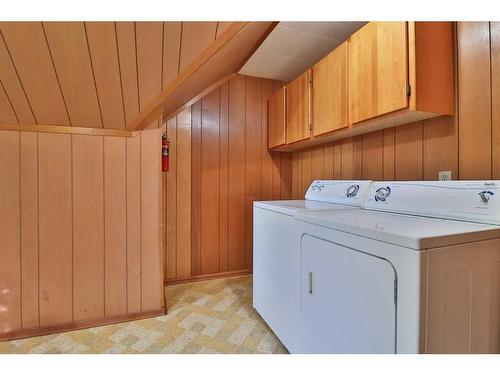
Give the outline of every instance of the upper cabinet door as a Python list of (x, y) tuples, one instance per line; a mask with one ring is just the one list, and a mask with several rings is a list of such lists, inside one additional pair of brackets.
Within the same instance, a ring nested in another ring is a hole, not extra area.
[(303, 140), (310, 137), (310, 70), (308, 70), (286, 86), (286, 119), (287, 123), (286, 142), (288, 144)]
[(348, 126), (347, 107), (347, 42), (345, 42), (313, 66), (312, 71), (312, 123), (313, 135), (315, 136), (331, 132)]
[(408, 79), (407, 30), (407, 22), (370, 22), (348, 39), (349, 103), (349, 115), (351, 123), (355, 123), (408, 107), (407, 89)]
[(285, 121), (286, 117), (285, 110), (285, 99), (286, 101), (285, 92), (286, 90), (284, 86), (276, 92), (268, 101), (268, 148), (272, 148), (286, 144), (286, 125)]

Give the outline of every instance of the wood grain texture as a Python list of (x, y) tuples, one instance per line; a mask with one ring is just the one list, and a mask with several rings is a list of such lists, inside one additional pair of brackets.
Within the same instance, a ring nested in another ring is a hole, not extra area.
[(127, 192), (126, 139), (114, 137), (104, 137), (104, 161), (104, 233), (105, 277), (104, 281), (105, 289), (105, 316), (118, 316), (127, 314)]
[(309, 80), (310, 74), (310, 70), (309, 69), (286, 86), (286, 143), (294, 143), (306, 139), (310, 137), (310, 108), (309, 104), (310, 96), (310, 85)]
[(180, 54), (180, 65), (179, 70), (181, 71), (191, 64), (215, 39), (216, 35), (217, 22), (183, 22), (182, 29), (182, 42)]
[(150, 311), (162, 309), (164, 307), (163, 274), (162, 251), (161, 239), (162, 241), (159, 209), (161, 206), (161, 193), (160, 189), (161, 177), (161, 138), (160, 129), (147, 130), (141, 133), (141, 151), (140, 155), (141, 161), (141, 210), (141, 280), (142, 300), (141, 298), (142, 311)]
[(16, 115), (17, 120), (22, 123), (29, 124), (34, 124), (36, 122), (18, 75), (8, 50), (2, 33), (0, 31), (0, 81), (2, 84), (2, 89), (5, 88), (5, 92), (8, 92), (9, 100)]
[(461, 179), (491, 179), (491, 161), (492, 155), (491, 144), (492, 140), (491, 135), (491, 96), (490, 85), (491, 81), (490, 72), (490, 49), (489, 26), (488, 22), (460, 22), (457, 27), (458, 39), (458, 74), (459, 96), (459, 119), (460, 123), (459, 132), (459, 175)]
[(44, 22), (43, 26), (52, 59), (68, 112), (71, 125), (87, 127), (102, 127), (102, 123), (91, 62), (84, 22)]
[(116, 30), (114, 22), (86, 22), (85, 26), (95, 82), (102, 118), (103, 128), (121, 129), (125, 128), (125, 117), (122, 96), (122, 90), (120, 72)]
[(4, 86), (0, 86), (0, 121), (4, 123), (18, 124), (17, 123), (17, 119), (16, 114), (3, 87)]
[(362, 137), (362, 175), (363, 179), (379, 180), (383, 180), (383, 131), (380, 131), (372, 133), (364, 134)]
[[(40, 22), (2, 22), (0, 26), (5, 41), (30, 104), (37, 122), (41, 124), (48, 124), (69, 125), (69, 119), (47, 44), (44, 31)], [(29, 39), (30, 43), (26, 43)]]
[(178, 153), (177, 144), (177, 118), (175, 117), (167, 121), (167, 137), (170, 142), (169, 157), (169, 171), (166, 173), (167, 177), (167, 192), (166, 217), (167, 223), (165, 235), (166, 239), (166, 279), (177, 278), (177, 259), (179, 251), (177, 251), (177, 197), (179, 192), (177, 190), (177, 157)]
[(137, 313), (142, 311), (141, 298), (141, 205), (141, 135), (127, 140), (127, 148), (126, 152), (127, 164), (126, 178), (127, 190), (127, 313)]
[[(229, 187), (228, 171), (229, 129), (229, 83), (224, 83), (220, 88), (219, 128), (219, 195), (219, 246), (220, 250), (219, 261), (219, 266), (220, 272), (226, 272), (228, 268), (229, 247), (228, 246), (228, 209)], [(264, 147), (267, 154), (267, 142), (263, 141)], [(263, 128), (265, 133), (266, 128)]]
[(189, 109), (180, 113), (177, 117), (177, 155), (176, 162), (177, 166), (176, 187), (176, 200), (175, 204), (177, 209), (176, 218), (176, 225), (177, 233), (172, 234), (176, 237), (177, 246), (176, 247), (177, 254), (176, 261), (176, 277), (186, 277), (191, 275), (191, 112)]
[(228, 222), (229, 264), (228, 271), (236, 270), (245, 268), (245, 169), (241, 167), (245, 164), (245, 77), (241, 76), (237, 76), (229, 82), (229, 122), (230, 126), (229, 139), (229, 199)]
[(280, 89), (269, 98), (267, 105), (267, 111), (269, 118), (269, 122), (268, 127), (266, 127), (268, 138), (268, 148), (271, 148), (282, 145), (286, 143), (286, 92), (284, 87)]
[(164, 22), (163, 28), (163, 87), (170, 83), (173, 79), (177, 77), (179, 73), (179, 67), (181, 44), (182, 26), (182, 22)]
[(0, 333), (4, 333), (22, 328), (21, 291), (21, 269), (20, 232), (21, 228), (20, 195), (20, 143), (19, 134), (4, 132), (0, 132), (0, 182), (2, 186), (0, 194), (0, 219), (2, 223), (0, 233), (2, 240), (0, 270), (0, 288), (2, 292), (0, 296)]
[(270, 80), (264, 80), (262, 83), (261, 122), (261, 164), (262, 198), (264, 200), (270, 200), (273, 196), (273, 181), (268, 177), (273, 175), (273, 158), (271, 154), (268, 150), (268, 133), (270, 132), (271, 120), (269, 116), (271, 112), (268, 109), (268, 100), (270, 101), (272, 97), (274, 89), (273, 88), (273, 82)]
[(19, 133), (20, 141), (20, 166), (21, 226), (21, 268), (22, 280), (21, 284), (22, 302), (22, 325), (23, 329), (31, 328), (39, 326), (39, 318), (38, 314), (39, 302), (39, 290), (38, 241), (38, 170), (38, 135), (34, 133), (23, 133)]
[(348, 94), (349, 98), (349, 116), (350, 122), (355, 123), (400, 109), (405, 108), (407, 104), (406, 86), (408, 77), (407, 37), (406, 22), (370, 22), (352, 35), (348, 40), (349, 84)]
[(312, 67), (312, 75), (313, 79), (312, 90), (312, 129), (315, 136), (331, 132), (348, 126), (347, 89), (347, 42), (344, 42)]
[(38, 144), (39, 201), (39, 293), (40, 325), (47, 326), (68, 323), (73, 320), (73, 286), (72, 217), (72, 166), (71, 162), (72, 144), (71, 135), (45, 134), (38, 134)]
[(490, 22), (491, 50), (491, 82), (492, 128), (492, 179), (500, 179), (500, 22)]
[(201, 244), (201, 266), (200, 270), (202, 274), (207, 274), (219, 272), (219, 264), (220, 260), (219, 253), (219, 196), (220, 192), (219, 187), (219, 119), (219, 90), (215, 90), (210, 94), (203, 98), (201, 102), (202, 108), (201, 151), (201, 212), (201, 226), (200, 235), (202, 239)]
[(191, 182), (191, 219), (192, 225), (191, 254), (191, 275), (199, 275), (201, 272), (201, 138), (202, 116), (202, 111), (201, 100), (191, 107), (192, 123), (192, 144), (191, 169), (192, 173)]
[(73, 214), (73, 306), (74, 320), (80, 320), (104, 317), (104, 267), (105, 263), (104, 252), (104, 217), (103, 142), (102, 138), (74, 135), (72, 140)]
[(458, 125), (453, 117), (443, 116), (423, 121), (423, 167), (424, 165), (423, 176), (423, 180), (434, 180), (438, 179), (439, 171), (451, 171), (452, 179), (458, 179)]

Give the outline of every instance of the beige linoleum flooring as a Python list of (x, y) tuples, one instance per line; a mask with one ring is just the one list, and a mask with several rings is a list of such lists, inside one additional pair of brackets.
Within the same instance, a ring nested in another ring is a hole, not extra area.
[(0, 353), (286, 353), (287, 351), (252, 306), (252, 276), (239, 277), (168, 286), (166, 291), (169, 314), (165, 316), (57, 334), (0, 343)]

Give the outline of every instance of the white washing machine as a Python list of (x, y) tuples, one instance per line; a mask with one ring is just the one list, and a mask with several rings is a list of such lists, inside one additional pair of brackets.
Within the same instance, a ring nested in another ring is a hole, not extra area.
[(299, 309), (300, 277), (300, 255), (299, 246), (300, 238), (296, 228), (294, 216), (298, 211), (309, 212), (324, 210), (337, 211), (359, 209), (365, 199), (369, 189), (370, 181), (355, 181), (317, 180), (312, 182), (305, 195), (305, 200), (273, 201), (262, 201), (254, 202), (253, 249), (253, 306), (275, 333), (290, 352), (294, 352)]
[(299, 334), (295, 350), (300, 353), (499, 353), (500, 347), (500, 181), (449, 181), (445, 182), (372, 182), (363, 210), (334, 212), (299, 212), (296, 216), (300, 232), (301, 280)]

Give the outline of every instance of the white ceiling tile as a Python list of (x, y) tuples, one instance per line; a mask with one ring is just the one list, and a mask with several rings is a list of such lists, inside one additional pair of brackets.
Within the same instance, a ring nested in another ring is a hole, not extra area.
[(272, 52), (277, 54), (288, 55), (291, 49), (293, 48), (294, 42), (298, 37), (300, 35), (300, 31), (284, 28), (278, 26), (273, 31), (260, 46), (259, 49), (265, 52)]
[(311, 63), (315, 63), (339, 45), (341, 44), (341, 42), (334, 40), (316, 36), (311, 34), (305, 33), (301, 33), (294, 43), (294, 48), (290, 52), (289, 56), (310, 61)]
[(340, 22), (282, 22), (277, 26), (284, 28), (305, 32), (335, 40), (344, 41), (367, 22)]

